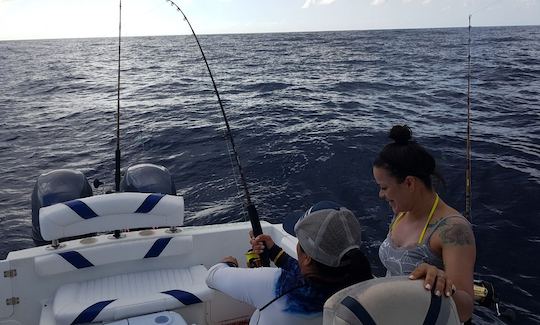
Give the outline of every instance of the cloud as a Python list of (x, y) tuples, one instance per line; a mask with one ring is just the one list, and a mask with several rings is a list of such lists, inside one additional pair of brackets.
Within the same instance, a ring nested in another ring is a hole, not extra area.
[(373, 0), (371, 3), (371, 5), (376, 6), (382, 5), (387, 1), (385, 0)]
[[(420, 1), (422, 5), (427, 5), (431, 3), (433, 1), (431, 0), (422, 0)], [(406, 4), (411, 3), (414, 1), (412, 0), (402, 0), (402, 2)], [(378, 1), (376, 0), (372, 1), (374, 2)], [(384, 2), (384, 1), (385, 0), (381, 1)]]
[(302, 8), (309, 8), (310, 6), (319, 5), (328, 5), (336, 1), (337, 0), (305, 0), (305, 2)]

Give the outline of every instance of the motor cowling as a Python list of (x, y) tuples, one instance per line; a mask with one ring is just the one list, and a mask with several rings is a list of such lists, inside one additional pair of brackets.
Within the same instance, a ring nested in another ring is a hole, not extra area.
[(146, 163), (144, 164), (140, 164), (128, 167), (125, 171), (120, 186), (120, 191), (125, 192), (159, 193), (165, 194), (176, 195), (176, 187), (173, 179), (166, 167)]
[(39, 212), (40, 208), (52, 205), (58, 203), (65, 202), (76, 199), (94, 195), (92, 189), (85, 175), (79, 171), (67, 169), (60, 169), (49, 172), (40, 175), (37, 180), (32, 193), (32, 237), (36, 245), (44, 245), (49, 243), (42, 238), (40, 233), (39, 218)]

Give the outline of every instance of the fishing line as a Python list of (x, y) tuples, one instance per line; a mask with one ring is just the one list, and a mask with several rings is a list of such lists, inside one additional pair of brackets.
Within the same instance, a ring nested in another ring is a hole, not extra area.
[[(231, 168), (233, 175), (233, 179), (239, 196), (241, 196), (240, 191), (240, 187), (241, 187), (238, 181), (239, 177), (236, 172), (235, 165), (233, 158), (233, 153), (228, 141), (225, 141), (227, 148), (227, 152), (231, 166), (233, 168)], [(225, 139), (227, 138), (227, 134), (226, 130), (223, 130), (224, 137)], [(246, 211), (244, 211), (244, 216), (246, 215)]]
[[(226, 135), (229, 141), (234, 158), (238, 171), (241, 184), (246, 202), (246, 208), (253, 232), (254, 236), (262, 235), (262, 229), (257, 211), (251, 200), (251, 197), (248, 189), (247, 184), (236, 148), (234, 140), (227, 116), (220, 97), (215, 81), (204, 52), (197, 35), (187, 17), (178, 5), (173, 0), (164, 0), (171, 4), (181, 14), (188, 25), (200, 51), (210, 77), (226, 127)], [(261, 256), (263, 266), (269, 266), (269, 259), (266, 250)]]

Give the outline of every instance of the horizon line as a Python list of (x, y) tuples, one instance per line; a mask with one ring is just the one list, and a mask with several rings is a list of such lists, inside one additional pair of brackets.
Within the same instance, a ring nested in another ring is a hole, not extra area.
[[(281, 34), (304, 33), (344, 32), (363, 31), (381, 31), (404, 30), (415, 30), (438, 29), (449, 29), (468, 28), (468, 24), (464, 26), (453, 26), (431, 27), (414, 27), (392, 28), (343, 29), (327, 30), (312, 30), (290, 31), (278, 31), (256, 32), (235, 32), (213, 33), (197, 33), (197, 35), (211, 36), (224, 35), (243, 35), (266, 34)], [(24, 38), (0, 39), (0, 42), (19, 41), (38, 41), (72, 39), (86, 39), (109, 38), (118, 38), (118, 35), (113, 35), (111, 36), (96, 36), (74, 37), (55, 37), (33, 38)], [(540, 24), (524, 24), (522, 25), (483, 25), (471, 26), (471, 28), (489, 28), (512, 27), (531, 27), (540, 26)], [(122, 38), (158, 37), (175, 36), (191, 36), (191, 33), (186, 33), (184, 34), (170, 34), (148, 35), (122, 35)]]

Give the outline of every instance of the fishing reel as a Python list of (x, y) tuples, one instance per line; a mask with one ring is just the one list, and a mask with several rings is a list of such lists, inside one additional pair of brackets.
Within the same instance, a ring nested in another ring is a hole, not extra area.
[(489, 308), (498, 308), (499, 299), (495, 292), (493, 285), (489, 282), (480, 280), (474, 280), (474, 286), (473, 286), (475, 302), (482, 306)]
[(259, 255), (252, 250), (250, 249), (245, 253), (246, 261), (246, 266), (249, 268), (257, 268), (262, 267), (262, 261)]
[(481, 280), (474, 280), (474, 287), (473, 285), (475, 303), (481, 306), (494, 310), (497, 316), (498, 317), (505, 320), (510, 323), (515, 321), (516, 317), (515, 312), (511, 309), (508, 308), (501, 313), (500, 305), (502, 305), (498, 296), (495, 291), (493, 284), (489, 282)]

